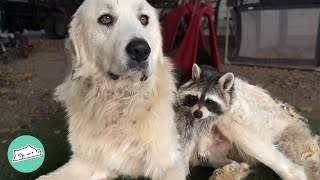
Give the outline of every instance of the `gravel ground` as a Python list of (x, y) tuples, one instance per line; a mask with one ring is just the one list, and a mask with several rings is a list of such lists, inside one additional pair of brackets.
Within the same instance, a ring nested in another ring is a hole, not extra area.
[[(38, 121), (49, 118), (60, 109), (60, 105), (52, 99), (52, 94), (56, 86), (62, 82), (65, 75), (70, 64), (64, 52), (63, 45), (63, 41), (37, 40), (32, 42), (34, 43), (34, 51), (28, 59), (18, 59), (10, 61), (9, 65), (0, 64), (0, 143), (1, 141), (1, 134), (8, 133), (13, 133), (25, 126), (29, 126), (32, 121)], [(251, 83), (259, 85), (268, 90), (274, 96), (283, 101), (291, 104), (308, 117), (320, 119), (320, 72), (271, 68), (247, 66), (223, 65), (224, 71), (229, 71), (233, 72), (238, 76), (248, 80)]]

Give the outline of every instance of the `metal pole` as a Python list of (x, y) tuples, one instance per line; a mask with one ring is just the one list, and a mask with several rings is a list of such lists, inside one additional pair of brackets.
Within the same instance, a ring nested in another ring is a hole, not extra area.
[(232, 8), (227, 7), (227, 26), (226, 30), (225, 45), (225, 54), (224, 63), (226, 64), (230, 64), (230, 63), (228, 59), (228, 54), (229, 38), (229, 27), (230, 29), (229, 24), (229, 10)]

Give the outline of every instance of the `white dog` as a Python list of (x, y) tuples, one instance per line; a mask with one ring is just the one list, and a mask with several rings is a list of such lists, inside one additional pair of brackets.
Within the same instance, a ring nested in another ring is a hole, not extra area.
[(145, 0), (86, 0), (76, 12), (71, 23), (69, 39), (67, 45), (73, 57), (73, 71), (61, 85), (57, 87), (56, 94), (57, 99), (65, 105), (69, 118), (69, 134), (68, 138), (73, 152), (71, 159), (67, 164), (55, 171), (38, 179), (113, 179), (120, 175), (125, 175), (133, 177), (144, 176), (154, 179), (178, 180), (185, 179), (186, 175), (179, 150), (178, 135), (174, 122), (174, 115), (173, 106), (175, 88), (171, 65), (162, 53), (162, 42), (157, 13)]

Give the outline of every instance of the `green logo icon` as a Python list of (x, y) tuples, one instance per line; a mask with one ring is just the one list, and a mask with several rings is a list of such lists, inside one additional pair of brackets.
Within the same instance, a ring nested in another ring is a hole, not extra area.
[(44, 147), (40, 141), (36, 138), (32, 136), (27, 135), (23, 135), (18, 137), (12, 141), (8, 149), (7, 156), (8, 154), (8, 160), (12, 167), (18, 171), (21, 172), (25, 173), (29, 173), (34, 171), (38, 169), (42, 164), (44, 160), (45, 156), (45, 151)]

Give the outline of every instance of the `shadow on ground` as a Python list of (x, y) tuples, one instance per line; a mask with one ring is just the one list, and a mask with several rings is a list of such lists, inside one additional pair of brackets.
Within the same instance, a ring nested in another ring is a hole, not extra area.
[[(34, 179), (41, 175), (45, 174), (54, 170), (62, 165), (67, 162), (70, 156), (70, 148), (67, 142), (67, 127), (65, 119), (65, 113), (60, 112), (55, 115), (49, 120), (38, 121), (30, 126), (20, 130), (21, 131), (9, 134), (4, 138), (8, 140), (0, 145), (0, 168), (1, 166), (0, 179), (3, 180), (23, 180)], [(37, 137), (43, 144), (45, 148), (45, 160), (43, 164), (39, 169), (32, 173), (26, 174), (20, 173), (13, 169), (10, 165), (7, 158), (7, 150), (10, 143), (14, 138), (21, 135), (31, 135)], [(275, 180), (280, 179), (275, 173), (266, 167), (262, 165), (257, 166), (253, 167), (253, 173), (250, 174), (248, 178), (250, 180)], [(195, 167), (192, 171), (189, 180), (205, 180), (209, 178), (212, 173), (213, 169), (201, 167)], [(320, 134), (320, 120), (314, 120), (309, 122), (313, 130), (318, 134)]]

